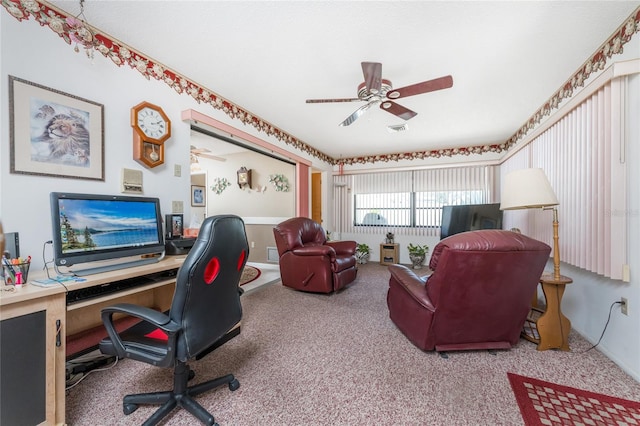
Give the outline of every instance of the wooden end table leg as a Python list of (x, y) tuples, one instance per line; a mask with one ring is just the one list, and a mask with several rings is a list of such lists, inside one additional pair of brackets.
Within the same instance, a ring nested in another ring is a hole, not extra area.
[(571, 327), (570, 320), (562, 314), (561, 308), (561, 304), (566, 282), (561, 282), (557, 281), (541, 279), (542, 288), (547, 304), (545, 313), (537, 320), (537, 328), (540, 338), (537, 350), (544, 350), (556, 348), (565, 351), (569, 351), (568, 337)]

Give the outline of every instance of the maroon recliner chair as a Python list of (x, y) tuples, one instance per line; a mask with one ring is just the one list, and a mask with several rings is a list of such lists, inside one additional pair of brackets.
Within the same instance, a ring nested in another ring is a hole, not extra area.
[(295, 217), (287, 220), (275, 226), (273, 230), (276, 244), (279, 255), (279, 266), (283, 285), (298, 290), (320, 293), (329, 293), (342, 289), (348, 284), (355, 280), (357, 273), (355, 253), (356, 249), (356, 241), (327, 241), (325, 232), (320, 224), (308, 218), (302, 217)]
[(387, 298), (390, 318), (412, 343), (420, 349), (442, 351), (494, 349), (508, 349), (517, 344), (539, 280), (552, 249), (546, 244), (515, 232), (499, 230), (479, 230), (457, 234), (442, 240), (435, 247), (429, 263), (432, 274), (427, 278), (418, 277), (413, 271), (401, 265), (391, 265), (387, 268), (391, 273)]

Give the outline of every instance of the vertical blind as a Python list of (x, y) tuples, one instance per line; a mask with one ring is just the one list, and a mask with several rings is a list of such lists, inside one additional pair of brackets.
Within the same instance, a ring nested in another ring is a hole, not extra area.
[[(381, 234), (392, 232), (397, 235), (426, 236), (439, 236), (440, 230), (439, 226), (398, 226), (394, 225), (376, 226), (359, 226), (355, 224), (355, 200), (357, 194), (380, 194), (380, 201), (392, 203), (393, 194), (404, 193), (412, 194), (414, 202), (413, 207), (427, 215), (426, 211), (440, 211), (442, 204), (475, 204), (496, 202), (497, 196), (496, 174), (497, 166), (469, 166), (450, 168), (437, 168), (421, 170), (364, 173), (345, 175), (334, 175), (333, 180), (334, 225), (339, 233)], [(449, 198), (436, 197), (441, 192), (449, 193)]]
[[(533, 140), (522, 150), (501, 165), (501, 174), (503, 178), (509, 171), (529, 167), (539, 167), (544, 169), (558, 197), (560, 260), (570, 264), (615, 279), (622, 279), (623, 265), (627, 263), (626, 178), (626, 165), (624, 155), (624, 108), (626, 84), (624, 78), (617, 78), (604, 85), (583, 102)], [(552, 214), (549, 210), (505, 211), (505, 228), (518, 227), (525, 234), (552, 245)]]

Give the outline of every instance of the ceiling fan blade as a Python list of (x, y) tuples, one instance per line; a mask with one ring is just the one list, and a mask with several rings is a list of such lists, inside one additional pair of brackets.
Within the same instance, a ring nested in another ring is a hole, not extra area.
[(386, 96), (391, 99), (396, 99), (420, 94), (443, 89), (449, 88), (453, 86), (453, 80), (451, 75), (407, 86), (389, 91)]
[(352, 114), (348, 117), (341, 123), (340, 122), (339, 126), (348, 126), (351, 124), (361, 116), (370, 108), (375, 104), (379, 103), (381, 101), (373, 101), (375, 102), (370, 102), (364, 105), (359, 108)]
[(226, 158), (221, 157), (210, 154), (204, 153), (197, 153), (196, 156), (199, 157), (205, 158), (217, 161), (224, 162), (226, 161)]
[(362, 62), (361, 64), (363, 72), (365, 82), (367, 89), (370, 93), (379, 93), (381, 89), (382, 81), (382, 64), (375, 62)]
[(211, 150), (207, 148), (199, 148), (196, 146), (195, 145), (191, 145), (190, 149), (192, 153), (197, 154), (203, 152), (211, 152)]
[(361, 101), (361, 99), (359, 98), (337, 98), (335, 99), (308, 99), (307, 98), (306, 103), (325, 103), (344, 102), (348, 102)]
[(392, 101), (386, 100), (380, 104), (380, 108), (405, 120), (408, 120), (412, 118), (417, 115), (417, 113), (407, 108)]

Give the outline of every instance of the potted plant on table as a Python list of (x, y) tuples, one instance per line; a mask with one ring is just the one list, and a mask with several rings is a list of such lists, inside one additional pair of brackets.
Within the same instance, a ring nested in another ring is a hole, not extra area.
[(409, 252), (409, 256), (413, 266), (413, 269), (420, 269), (425, 259), (429, 249), (428, 245), (415, 245), (411, 243), (407, 246)]
[(356, 258), (358, 263), (363, 264), (367, 263), (369, 259), (370, 255), (370, 248), (367, 244), (363, 243), (361, 243), (356, 245)]

